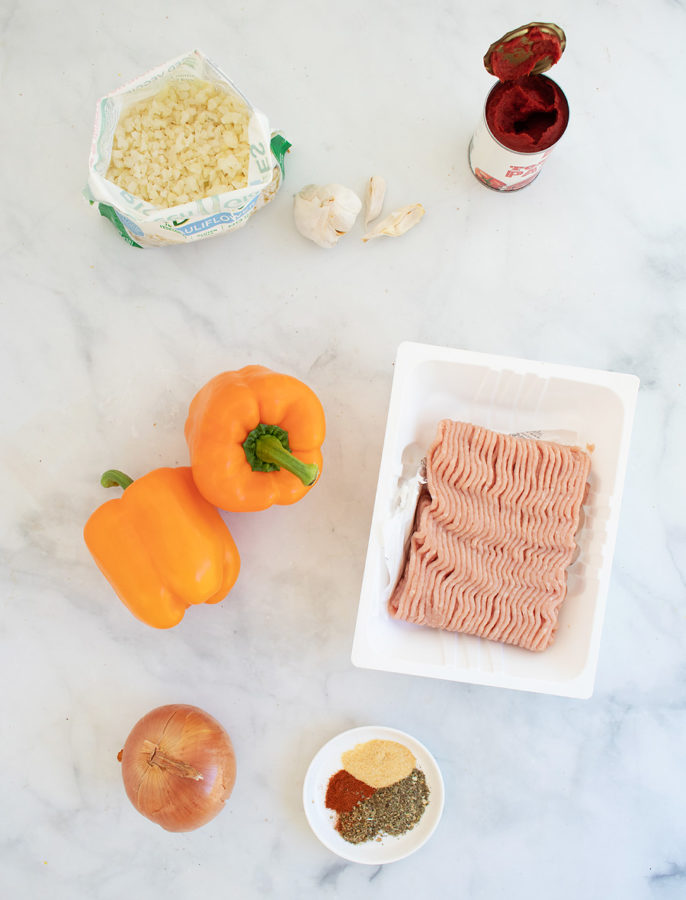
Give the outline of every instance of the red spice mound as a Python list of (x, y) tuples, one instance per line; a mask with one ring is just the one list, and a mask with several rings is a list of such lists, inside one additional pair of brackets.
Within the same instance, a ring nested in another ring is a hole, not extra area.
[(501, 82), (490, 92), (486, 105), (486, 121), (493, 136), (507, 148), (518, 152), (529, 153), (541, 151), (555, 144), (565, 131), (569, 118), (568, 104), (562, 91), (553, 81), (542, 75), (535, 75), (508, 82)]
[(554, 34), (536, 27), (529, 27), (527, 33), (515, 37), (498, 45), (490, 52), (490, 68), (493, 74), (502, 81), (513, 81), (529, 75), (535, 70), (540, 73), (558, 62), (562, 53), (562, 45), (558, 37)]
[(350, 812), (358, 803), (369, 797), (375, 792), (374, 788), (357, 779), (345, 770), (341, 769), (330, 778), (327, 787), (325, 802), (326, 808), (333, 810), (338, 813)]

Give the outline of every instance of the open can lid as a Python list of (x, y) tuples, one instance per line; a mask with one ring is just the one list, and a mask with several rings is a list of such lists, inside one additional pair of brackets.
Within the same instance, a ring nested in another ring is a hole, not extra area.
[(509, 81), (528, 76), (540, 74), (551, 68), (560, 58), (566, 46), (565, 32), (558, 26), (552, 23), (533, 22), (509, 32), (490, 46), (484, 58), (484, 64), (487, 71), (503, 81)]

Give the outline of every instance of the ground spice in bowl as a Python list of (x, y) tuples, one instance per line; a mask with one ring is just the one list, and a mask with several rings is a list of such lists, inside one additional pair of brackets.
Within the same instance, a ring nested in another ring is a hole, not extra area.
[(398, 836), (404, 834), (415, 826), (422, 816), (429, 800), (429, 790), (424, 773), (418, 767), (414, 755), (403, 745), (395, 741), (373, 740), (357, 745), (342, 755), (343, 768), (330, 777), (326, 791), (325, 806), (337, 813), (335, 828), (348, 843), (358, 844), (375, 838), (379, 840), (385, 834)]
[(382, 834), (401, 835), (412, 829), (422, 817), (429, 798), (429, 789), (423, 772), (415, 768), (406, 778), (379, 789), (366, 799), (356, 804), (350, 811), (339, 814), (337, 829), (343, 838), (351, 843), (359, 843), (370, 840)]
[(359, 744), (342, 755), (343, 768), (360, 780), (374, 788), (379, 788), (387, 786), (404, 778), (412, 771), (416, 763), (415, 757), (406, 747), (396, 741), (384, 740), (372, 740)]
[(351, 811), (358, 803), (372, 795), (375, 789), (356, 778), (345, 770), (341, 769), (331, 777), (328, 783), (325, 800), (326, 807), (340, 814)]

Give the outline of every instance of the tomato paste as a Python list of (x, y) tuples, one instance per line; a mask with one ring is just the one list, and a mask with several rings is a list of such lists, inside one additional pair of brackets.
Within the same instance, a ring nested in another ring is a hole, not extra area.
[(472, 171), (479, 181), (497, 191), (516, 191), (531, 183), (538, 175), (543, 164), (566, 129), (569, 119), (569, 108), (563, 92), (552, 80), (542, 74), (559, 60), (566, 46), (565, 32), (554, 23), (533, 22), (509, 32), (489, 47), (484, 59), (485, 70), (499, 79), (486, 100), (484, 115), (469, 144), (469, 161)]
[(490, 92), (486, 105), (486, 121), (493, 136), (506, 147), (517, 152), (530, 153), (544, 150), (557, 142), (567, 127), (569, 116), (568, 104), (562, 91), (552, 80), (542, 75), (531, 75), (512, 81), (501, 82)]
[(568, 123), (569, 111), (563, 92), (554, 82), (539, 73), (546, 71), (560, 59), (565, 45), (564, 32), (555, 25), (540, 23), (532, 23), (506, 35), (490, 47), (484, 61), (487, 70), (497, 77), (500, 82), (489, 95), (486, 107), (486, 119), (493, 136), (506, 147), (517, 152), (529, 153), (542, 151), (551, 146), (561, 137)]
[(564, 34), (555, 26), (547, 25), (543, 27), (532, 23), (505, 36), (490, 48), (484, 60), (487, 69), (501, 81), (514, 81), (529, 75), (546, 71), (559, 61), (564, 48)]

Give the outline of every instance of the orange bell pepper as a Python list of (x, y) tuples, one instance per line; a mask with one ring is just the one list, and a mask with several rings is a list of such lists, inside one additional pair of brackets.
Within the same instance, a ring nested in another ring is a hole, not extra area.
[(159, 628), (169, 628), (179, 623), (190, 604), (215, 603), (223, 599), (235, 583), (240, 567), (240, 558), (234, 541), (218, 510), (198, 493), (189, 467), (157, 469), (134, 481), (115, 469), (103, 474), (101, 482), (105, 487), (120, 486), (125, 489), (122, 497), (107, 501), (90, 516), (84, 528), (85, 542), (95, 561), (122, 601), (135, 616), (147, 624)]
[(220, 508), (231, 511), (254, 511), (266, 509), (273, 504), (291, 504), (301, 499), (318, 479), (322, 466), (321, 445), (325, 436), (325, 419), (322, 405), (312, 390), (294, 377), (274, 372), (262, 366), (252, 365), (236, 371), (225, 372), (210, 380), (191, 401), (185, 429), (195, 483), (203, 496)]

